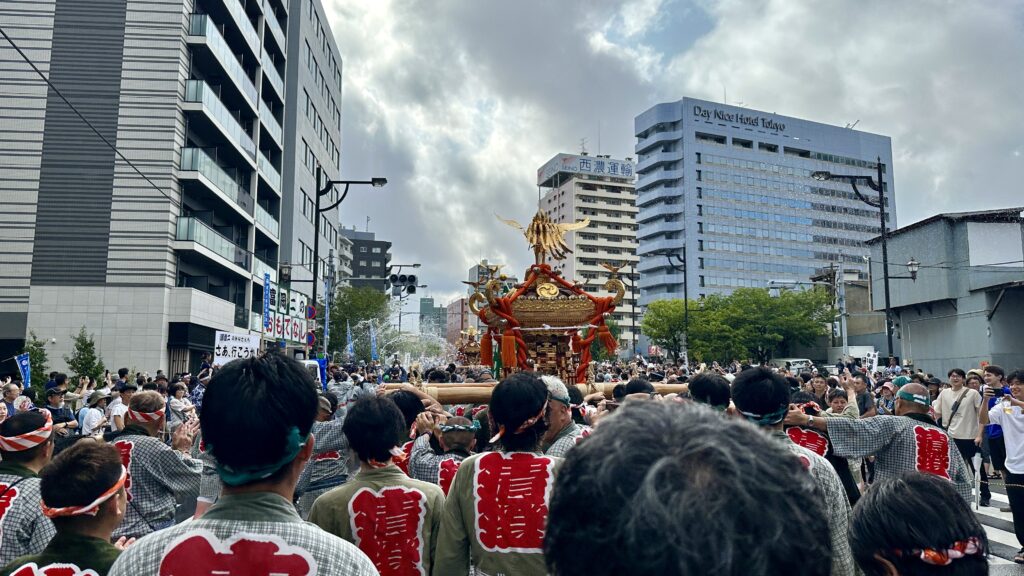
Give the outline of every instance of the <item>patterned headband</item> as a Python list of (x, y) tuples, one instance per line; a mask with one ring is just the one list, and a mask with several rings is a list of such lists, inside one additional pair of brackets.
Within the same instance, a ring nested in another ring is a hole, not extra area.
[(84, 506), (69, 506), (57, 508), (48, 507), (45, 502), (41, 502), (43, 514), (48, 518), (75, 516), (84, 515), (95, 516), (100, 506), (120, 491), (126, 482), (127, 476), (127, 469), (122, 465), (122, 471), (119, 478), (112, 487), (107, 490), (92, 502)]
[(128, 413), (131, 419), (137, 422), (145, 423), (158, 421), (165, 413), (165, 409), (162, 408), (154, 412), (141, 412), (133, 410), (129, 410)]
[(51, 435), (53, 426), (52, 417), (48, 410), (39, 410), (45, 417), (45, 422), (43, 426), (37, 429), (15, 436), (0, 436), (0, 451), (9, 452), (18, 452), (28, 450), (36, 447), (48, 440)]
[(788, 411), (788, 406), (782, 406), (781, 408), (773, 412), (763, 415), (754, 413), (739, 411), (749, 421), (757, 425), (764, 426), (776, 425), (784, 419)]
[(897, 556), (902, 556), (916, 557), (926, 564), (941, 566), (949, 565), (955, 560), (972, 555), (979, 555), (984, 553), (984, 549), (979, 538), (971, 537), (964, 540), (954, 542), (948, 549), (939, 550), (931, 548), (903, 550), (893, 550)]
[[(525, 421), (515, 430), (514, 434), (518, 434), (523, 432), (536, 424), (545, 414), (548, 404), (548, 400), (545, 401), (539, 412), (534, 416)], [(505, 433), (505, 426), (501, 425), (498, 432), (489, 441), (489, 443), (493, 444), (502, 438)]]
[(475, 431), (480, 429), (480, 421), (474, 420), (471, 425), (457, 424), (442, 424), (438, 427), (441, 432), (466, 431)]

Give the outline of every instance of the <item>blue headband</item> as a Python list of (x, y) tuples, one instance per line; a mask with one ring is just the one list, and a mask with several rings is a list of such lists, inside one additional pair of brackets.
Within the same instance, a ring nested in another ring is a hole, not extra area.
[[(267, 465), (253, 467), (239, 470), (218, 461), (216, 469), (223, 483), (230, 486), (239, 486), (266, 479), (294, 460), (303, 447), (308, 439), (308, 434), (306, 439), (301, 438), (298, 428), (293, 426), (289, 431), (283, 456), (277, 461)], [(207, 448), (216, 455), (213, 445), (208, 443)]]
[(777, 424), (784, 419), (788, 411), (788, 405), (784, 405), (776, 411), (763, 415), (740, 411), (741, 414), (748, 419), (748, 421), (760, 426), (769, 426)]

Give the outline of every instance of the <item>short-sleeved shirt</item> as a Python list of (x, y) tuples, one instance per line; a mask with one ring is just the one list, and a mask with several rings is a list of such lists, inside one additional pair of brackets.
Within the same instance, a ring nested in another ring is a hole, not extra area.
[(875, 404), (873, 396), (870, 392), (866, 391), (856, 395), (857, 403), (860, 415), (862, 415), (869, 411)]
[[(977, 391), (966, 386), (955, 392), (950, 388), (943, 389), (940, 393), (934, 407), (937, 414), (941, 417), (943, 425), (954, 439), (974, 439), (978, 433), (979, 413), (982, 403), (982, 397)], [(963, 398), (953, 415), (953, 407), (962, 394)]]
[(1006, 413), (1004, 403), (1000, 401), (989, 410), (989, 421), (1001, 426), (1005, 442), (1006, 454), (1005, 467), (1007, 471), (1016, 474), (1024, 474), (1024, 413), (1019, 406), (1013, 406), (1009, 408), (1010, 412)]
[(559, 432), (553, 440), (550, 446), (545, 449), (545, 455), (557, 457), (565, 457), (569, 450), (574, 447), (585, 434), (585, 428), (576, 423), (571, 421), (568, 425)]

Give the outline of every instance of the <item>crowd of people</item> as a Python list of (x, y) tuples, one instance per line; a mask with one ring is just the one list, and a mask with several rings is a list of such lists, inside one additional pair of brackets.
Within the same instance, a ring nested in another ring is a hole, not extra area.
[[(974, 371), (950, 370), (945, 379), (887, 368), (868, 374), (846, 364), (831, 372), (742, 363), (677, 365), (639, 360), (595, 365), (596, 381), (613, 384), (613, 394), (524, 369), (499, 379), (484, 367), (331, 364), (325, 382), (315, 381), (299, 362), (274, 352), (214, 368), (206, 361), (196, 376), (134, 375), (124, 368), (99, 384), (82, 378), (73, 389), (64, 374), (52, 374), (43, 405), (12, 381), (5, 384), (0, 416), (0, 576), (56, 574), (135, 575), (513, 575), (712, 574), (987, 574), (989, 539), (968, 503), (990, 504), (992, 476), (1002, 477), (1024, 556), (1024, 375), (990, 365)], [(491, 389), (487, 403), (442, 405), (421, 385), (455, 382)], [(974, 455), (980, 451), (986, 466), (975, 483)]]

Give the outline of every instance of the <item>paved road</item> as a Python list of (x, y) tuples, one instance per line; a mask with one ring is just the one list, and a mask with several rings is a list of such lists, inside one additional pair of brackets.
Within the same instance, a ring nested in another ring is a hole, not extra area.
[(1024, 575), (1024, 565), (1013, 564), (1012, 559), (1020, 547), (1014, 532), (1011, 512), (1002, 512), (1000, 508), (1008, 508), (1009, 504), (1001, 481), (992, 480), (990, 485), (992, 492), (992, 507), (980, 507), (976, 511), (980, 520), (984, 526), (989, 540), (992, 553), (990, 562), (991, 566), (990, 574), (997, 576)]

